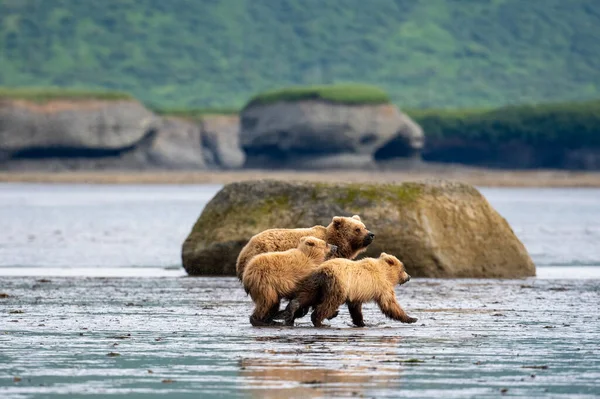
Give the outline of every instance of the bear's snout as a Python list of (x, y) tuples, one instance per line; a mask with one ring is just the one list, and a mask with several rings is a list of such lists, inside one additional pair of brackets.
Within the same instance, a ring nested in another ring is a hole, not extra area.
[(406, 282), (410, 281), (411, 277), (411, 276), (407, 274)]
[(338, 249), (339, 248), (335, 245), (330, 245), (330, 253), (332, 254), (336, 254)]
[(375, 234), (369, 231), (365, 237), (363, 241), (363, 245), (366, 246), (367, 246), (372, 243), (373, 240), (375, 236)]

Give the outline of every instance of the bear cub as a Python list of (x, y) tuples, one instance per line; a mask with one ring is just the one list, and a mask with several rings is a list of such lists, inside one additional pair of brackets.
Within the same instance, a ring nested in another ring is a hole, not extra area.
[(312, 236), (338, 247), (336, 257), (353, 259), (366, 250), (368, 245), (372, 243), (375, 235), (368, 230), (357, 214), (351, 217), (333, 217), (332, 222), (326, 227), (318, 225), (311, 228), (283, 229), (269, 229), (254, 235), (242, 249), (237, 259), (236, 266), (236, 274), (241, 281), (247, 264), (255, 255), (268, 252), (285, 251), (297, 247), (301, 237)]
[(255, 326), (278, 325), (272, 320), (279, 310), (281, 298), (291, 298), (296, 291), (297, 284), (323, 263), (327, 256), (335, 255), (338, 249), (335, 245), (328, 244), (319, 238), (310, 236), (300, 238), (296, 248), (280, 252), (269, 252), (256, 255), (248, 263), (241, 278), (246, 293), (250, 295), (256, 306), (250, 318), (250, 323)]
[(328, 260), (299, 282), (294, 298), (284, 312), (285, 325), (293, 325), (297, 310), (303, 308), (314, 307), (311, 317), (314, 327), (321, 327), (324, 319), (330, 319), (342, 304), (347, 304), (354, 325), (361, 327), (365, 326), (362, 313), (362, 304), (371, 301), (375, 301), (383, 313), (389, 318), (406, 323), (413, 323), (418, 320), (407, 315), (398, 303), (394, 291), (395, 286), (410, 281), (410, 276), (406, 273), (403, 263), (394, 256), (382, 252), (378, 258), (366, 258), (356, 261), (344, 259), (336, 259)]

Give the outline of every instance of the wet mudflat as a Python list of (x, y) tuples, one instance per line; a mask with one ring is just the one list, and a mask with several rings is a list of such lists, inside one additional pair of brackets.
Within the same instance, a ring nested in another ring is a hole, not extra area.
[(328, 328), (314, 329), (306, 316), (293, 328), (252, 328), (247, 321), (253, 305), (235, 278), (145, 277), (141, 278), (55, 277), (0, 277), (0, 398), (18, 398), (96, 395), (116, 397), (148, 397), (167, 394), (171, 397), (436, 397), (497, 397), (501, 396), (591, 398), (600, 396), (600, 281), (596, 278), (579, 279), (471, 280), (415, 279), (397, 290), (401, 305), (420, 321), (410, 326), (387, 320), (373, 304), (363, 309), (368, 328), (353, 328), (345, 307)]

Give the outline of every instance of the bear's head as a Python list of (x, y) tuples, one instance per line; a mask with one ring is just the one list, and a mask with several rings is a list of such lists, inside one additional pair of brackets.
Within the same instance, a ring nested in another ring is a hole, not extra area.
[(334, 256), (337, 251), (337, 246), (327, 243), (323, 240), (312, 236), (308, 236), (300, 239), (298, 249), (310, 258), (314, 260), (319, 264), (324, 262), (325, 258), (329, 256)]
[(378, 259), (386, 272), (388, 278), (394, 285), (399, 284), (401, 285), (409, 281), (411, 277), (407, 273), (405, 270), (404, 264), (397, 258), (384, 252), (383, 251)]
[(368, 230), (357, 214), (351, 217), (345, 217), (337, 216), (333, 217), (332, 221), (327, 227), (326, 241), (338, 246), (337, 257), (353, 259), (359, 254), (365, 251), (372, 242), (376, 235)]

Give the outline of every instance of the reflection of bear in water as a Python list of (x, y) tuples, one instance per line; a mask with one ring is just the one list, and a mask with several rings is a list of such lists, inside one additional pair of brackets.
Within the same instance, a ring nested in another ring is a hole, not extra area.
[(311, 228), (287, 229), (269, 229), (257, 234), (251, 238), (241, 251), (236, 262), (236, 271), (238, 278), (242, 280), (245, 267), (254, 256), (261, 253), (285, 251), (297, 247), (301, 237), (311, 236), (316, 237), (338, 247), (336, 257), (353, 259), (366, 249), (373, 240), (374, 234), (368, 231), (357, 214), (352, 217), (334, 217), (327, 227), (317, 225)]
[(308, 275), (325, 261), (326, 256), (336, 253), (337, 247), (315, 237), (302, 237), (297, 248), (281, 252), (269, 252), (254, 256), (247, 265), (243, 274), (242, 281), (245, 289), (255, 303), (255, 308), (250, 318), (251, 325), (260, 326), (275, 324), (272, 320), (274, 316), (279, 310), (281, 298), (289, 298), (295, 293), (298, 282)]
[(338, 309), (342, 304), (346, 303), (354, 324), (359, 327), (365, 327), (362, 312), (362, 304), (371, 301), (376, 301), (382, 312), (389, 318), (406, 323), (415, 323), (417, 319), (408, 316), (397, 302), (394, 289), (396, 285), (405, 283), (410, 280), (410, 276), (406, 273), (403, 263), (393, 256), (382, 252), (379, 258), (365, 258), (358, 261), (354, 261), (343, 259), (333, 259), (325, 262), (312, 273), (298, 284), (295, 298), (289, 305), (284, 314), (286, 324), (293, 325), (295, 317), (294, 312), (300, 308), (315, 307), (311, 317), (313, 324), (317, 327), (322, 326), (322, 321), (335, 315)]
[[(403, 381), (402, 372), (406, 368), (400, 360), (403, 354), (399, 353), (403, 338), (394, 336), (327, 335), (273, 335), (252, 337), (260, 343), (259, 347), (264, 347), (265, 342), (276, 352), (275, 356), (263, 356), (249, 352), (247, 357), (239, 359), (239, 375), (245, 394), (255, 398), (278, 398), (375, 397), (374, 392), (396, 392), (402, 388)], [(324, 360), (320, 347), (324, 344), (336, 348), (335, 356), (329, 356)], [(302, 349), (303, 357), (289, 351), (290, 345), (299, 345)]]

